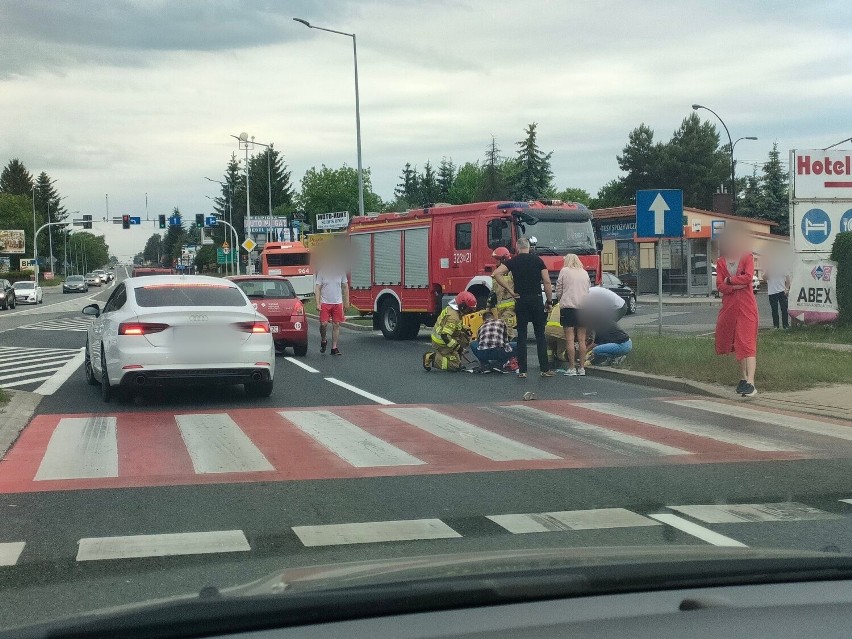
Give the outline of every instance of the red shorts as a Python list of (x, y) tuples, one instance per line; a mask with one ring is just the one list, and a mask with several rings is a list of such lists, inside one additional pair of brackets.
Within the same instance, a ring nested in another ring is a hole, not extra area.
[(322, 303), (320, 307), (320, 322), (324, 324), (330, 321), (333, 323), (340, 323), (344, 321), (344, 313), (343, 304), (332, 304)]

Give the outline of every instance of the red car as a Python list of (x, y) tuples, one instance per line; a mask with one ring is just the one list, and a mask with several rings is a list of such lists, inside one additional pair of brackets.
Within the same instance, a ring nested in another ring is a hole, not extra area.
[(243, 275), (226, 278), (235, 282), (252, 302), (256, 310), (266, 317), (269, 321), (272, 335), (277, 352), (281, 352), (288, 346), (292, 347), (296, 356), (305, 356), (308, 348), (308, 327), (303, 305), (297, 296), (290, 282), (284, 277), (264, 275)]

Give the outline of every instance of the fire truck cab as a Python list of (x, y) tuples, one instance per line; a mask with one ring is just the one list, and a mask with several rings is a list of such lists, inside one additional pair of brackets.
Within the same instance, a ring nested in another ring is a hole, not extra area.
[(496, 265), (491, 255), (495, 248), (505, 246), (514, 254), (516, 240), (521, 237), (535, 239), (535, 249), (545, 263), (554, 283), (563, 263), (563, 256), (569, 253), (579, 254), (593, 284), (600, 283), (601, 267), (589, 209), (581, 204), (543, 200), (528, 202), (486, 202), (463, 205), (442, 205), (400, 213), (393, 213), (353, 218), (348, 229), (352, 259), (350, 274), (350, 303), (363, 315), (373, 314), (374, 325), (388, 339), (410, 339), (416, 336), (422, 324), (432, 326), (443, 307), (457, 293), (468, 290), (484, 305), (491, 288), (491, 274)]

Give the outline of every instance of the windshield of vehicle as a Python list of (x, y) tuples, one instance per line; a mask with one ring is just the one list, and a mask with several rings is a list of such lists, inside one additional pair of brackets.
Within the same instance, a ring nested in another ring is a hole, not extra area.
[(270, 251), (263, 254), (266, 261), (269, 266), (285, 267), (288, 266), (306, 266), (310, 264), (310, 253), (306, 252), (278, 252)]
[(528, 232), (537, 238), (536, 248), (539, 252), (550, 251), (559, 255), (564, 255), (568, 253), (583, 254), (593, 254), (597, 251), (594, 231), (590, 222), (558, 221), (550, 221), (540, 220), (534, 225), (527, 226)]
[(35, 289), (35, 284), (32, 282), (21, 281), (13, 283), (13, 288), (18, 290), (31, 289)]
[(245, 306), (246, 302), (244, 297), (238, 288), (234, 286), (201, 284), (197, 285), (181, 284), (154, 284), (154, 285), (134, 287), (134, 293), (137, 304), (142, 307), (165, 307), (172, 306), (195, 307), (227, 306), (234, 307)]
[(71, 283), (78, 283), (84, 281), (84, 279), (82, 276), (78, 276), (74, 275), (76, 276), (69, 276), (66, 280), (66, 282)]
[(242, 280), (235, 282), (248, 297), (290, 298), (295, 298), (296, 296), (289, 282), (281, 280), (268, 280), (255, 279), (251, 280)]

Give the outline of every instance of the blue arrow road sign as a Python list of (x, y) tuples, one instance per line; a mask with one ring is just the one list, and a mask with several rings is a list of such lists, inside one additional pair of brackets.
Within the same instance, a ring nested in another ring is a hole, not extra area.
[(209, 227), (213, 227), (217, 225), (217, 218), (214, 216), (209, 216), (205, 218), (205, 226)]
[(180, 226), (182, 222), (180, 216), (173, 216), (169, 217), (169, 225), (172, 226)]
[(636, 198), (636, 218), (637, 236), (646, 238), (653, 237), (680, 238), (683, 234), (683, 195), (681, 190), (673, 189), (662, 189), (660, 190), (645, 190), (637, 191)]
[(132, 225), (140, 225), (141, 223), (141, 218), (139, 217), (130, 217), (128, 222)]

